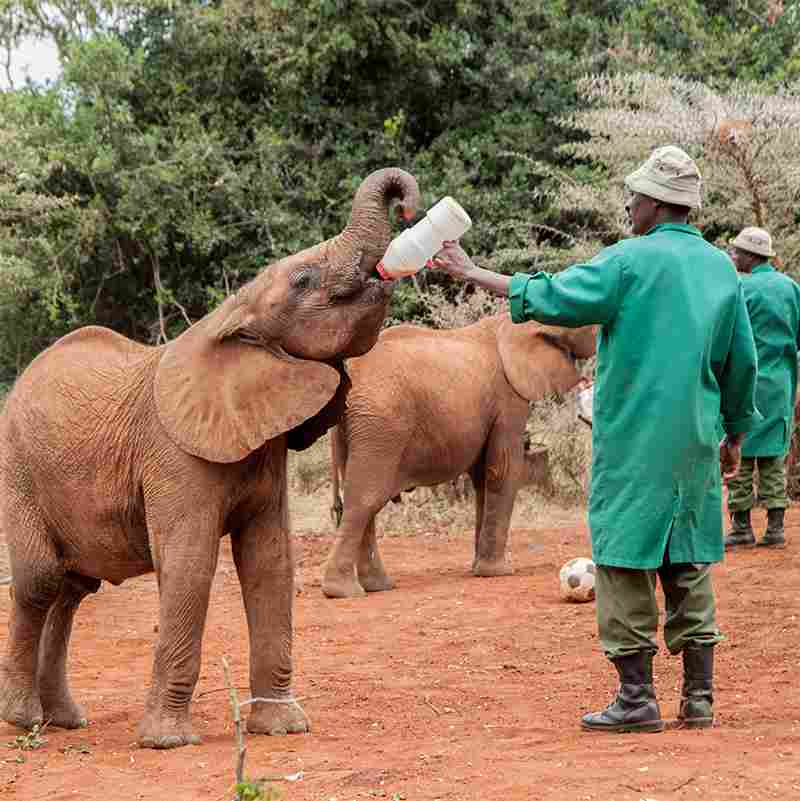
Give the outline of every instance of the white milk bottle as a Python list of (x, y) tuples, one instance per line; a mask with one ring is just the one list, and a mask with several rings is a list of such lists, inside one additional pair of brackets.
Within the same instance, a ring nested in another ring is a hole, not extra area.
[(412, 227), (405, 230), (392, 240), (383, 258), (375, 268), (384, 280), (393, 280), (414, 274), (421, 270), (432, 257), (440, 250), (444, 241), (457, 240), (471, 227), (472, 222), (468, 214), (453, 198), (446, 196), (428, 210), (425, 217)]

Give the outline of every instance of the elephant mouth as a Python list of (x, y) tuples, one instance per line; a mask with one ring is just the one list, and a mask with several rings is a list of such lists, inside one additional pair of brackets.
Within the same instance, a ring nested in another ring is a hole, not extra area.
[(387, 301), (395, 282), (383, 280), (378, 272), (374, 271), (365, 277), (361, 277), (359, 281), (343, 286), (338, 286), (331, 289), (329, 293), (331, 302), (337, 305), (356, 303), (360, 305), (373, 305)]
[(389, 296), (394, 285), (394, 281), (386, 281), (376, 272), (365, 280), (362, 292), (362, 297), (366, 302), (373, 303), (381, 303), (388, 300)]

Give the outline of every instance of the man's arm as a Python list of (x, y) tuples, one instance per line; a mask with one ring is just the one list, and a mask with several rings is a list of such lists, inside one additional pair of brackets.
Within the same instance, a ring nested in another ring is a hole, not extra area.
[(621, 265), (619, 259), (604, 251), (588, 263), (574, 265), (555, 275), (540, 272), (533, 275), (519, 273), (510, 278), (476, 266), (457, 243), (448, 242), (433, 260), (433, 267), (444, 270), (454, 277), (474, 283), (491, 292), (509, 296), (512, 320), (519, 323), (534, 320), (547, 324), (572, 327), (609, 322), (615, 315), (621, 299)]
[(720, 445), (720, 470), (722, 475), (725, 480), (729, 480), (735, 477), (738, 472), (741, 461), (741, 448), (745, 435), (741, 433), (737, 434), (726, 434)]
[(476, 266), (466, 252), (456, 242), (445, 242), (443, 248), (431, 261), (431, 266), (435, 269), (442, 269), (453, 277), (476, 285), (496, 295), (508, 296), (511, 282), (510, 277)]
[(758, 371), (757, 353), (750, 320), (741, 285), (739, 289), (732, 336), (728, 355), (720, 377), (722, 424), (728, 440), (735, 442), (737, 437), (741, 437), (763, 419), (756, 406), (755, 394)]

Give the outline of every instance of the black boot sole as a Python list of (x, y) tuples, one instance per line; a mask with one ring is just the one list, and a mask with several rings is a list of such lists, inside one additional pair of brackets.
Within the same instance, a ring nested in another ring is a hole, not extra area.
[(787, 547), (787, 542), (775, 543), (766, 543), (762, 541), (758, 541), (756, 546), (761, 548), (782, 549)]
[(665, 725), (663, 719), (662, 721), (638, 723), (632, 724), (619, 724), (612, 726), (595, 727), (581, 722), (581, 729), (585, 732), (618, 734), (623, 733), (659, 733), (665, 730)]
[(713, 718), (695, 718), (691, 719), (678, 719), (668, 728), (681, 729), (702, 729), (711, 728), (713, 725)]

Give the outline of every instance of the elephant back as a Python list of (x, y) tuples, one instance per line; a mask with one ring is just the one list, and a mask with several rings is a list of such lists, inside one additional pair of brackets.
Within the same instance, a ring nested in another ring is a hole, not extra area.
[(107, 328), (99, 326), (84, 326), (62, 337), (38, 355), (28, 366), (15, 383), (12, 393), (16, 394), (35, 383), (38, 392), (52, 384), (61, 386), (64, 381), (71, 384), (75, 381), (86, 381), (94, 373), (106, 374), (149, 358), (155, 362), (159, 349), (137, 343)]
[(84, 425), (84, 420), (105, 421), (123, 404), (130, 401), (130, 388), (150, 388), (144, 377), (154, 370), (160, 349), (139, 344), (109, 329), (97, 326), (86, 326), (64, 336), (36, 357), (16, 381), (6, 401), (4, 416), (36, 432), (38, 426), (54, 425), (66, 431), (73, 425)]

